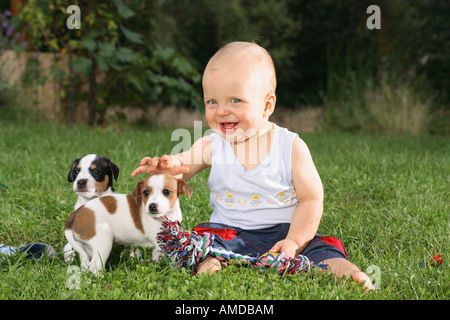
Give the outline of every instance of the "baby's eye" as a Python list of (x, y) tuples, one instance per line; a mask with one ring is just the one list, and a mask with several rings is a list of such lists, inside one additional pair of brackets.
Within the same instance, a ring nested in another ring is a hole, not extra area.
[(230, 101), (233, 103), (237, 103), (241, 102), (241, 100), (237, 98), (234, 98)]
[(208, 100), (207, 103), (210, 104), (217, 104), (217, 101), (212, 99), (213, 100)]

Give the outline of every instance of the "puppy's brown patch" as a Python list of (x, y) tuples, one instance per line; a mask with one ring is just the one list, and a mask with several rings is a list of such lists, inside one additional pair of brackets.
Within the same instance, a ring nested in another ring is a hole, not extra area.
[(68, 218), (66, 222), (65, 229), (71, 229), (73, 232), (78, 234), (80, 238), (84, 240), (88, 240), (94, 237), (96, 233), (95, 228), (95, 214), (93, 210), (86, 208), (82, 206), (71, 214)]
[(169, 190), (172, 192), (166, 197), (169, 199), (170, 207), (172, 208), (175, 204), (178, 198), (178, 191), (177, 193), (178, 187), (178, 181), (176, 178), (167, 176), (165, 178), (165, 184), (164, 188)]
[(107, 175), (105, 175), (105, 177), (104, 181), (95, 183), (96, 187), (96, 192), (99, 193), (105, 191), (107, 189), (109, 182), (109, 176)]
[(137, 203), (134, 196), (132, 195), (127, 195), (127, 198), (131, 216), (136, 228), (144, 234), (145, 234), (142, 223), (142, 219), (141, 219), (139, 207), (140, 207), (140, 203)]
[(92, 170), (93, 170), (98, 167), (94, 164), (95, 165), (91, 165), (90, 168)]
[(104, 196), (99, 198), (101, 202), (105, 207), (110, 214), (115, 214), (117, 209), (117, 199), (112, 196)]

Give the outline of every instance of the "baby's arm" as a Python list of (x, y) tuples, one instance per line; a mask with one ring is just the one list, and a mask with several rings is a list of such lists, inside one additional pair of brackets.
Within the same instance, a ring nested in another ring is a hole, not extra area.
[(295, 211), (290, 228), (285, 240), (279, 242), (269, 251), (276, 252), (283, 252), (293, 257), (301, 253), (314, 236), (317, 231), (323, 212), (323, 188), (321, 180), (313, 162), (311, 155), (307, 146), (300, 138), (296, 137), (294, 140), (292, 150), (292, 174), (294, 187), (299, 203)]
[(187, 181), (193, 176), (210, 165), (211, 163), (211, 140), (210, 136), (205, 136), (195, 142), (188, 151), (175, 155), (163, 155), (161, 158), (157, 157), (149, 158), (151, 157), (144, 157), (141, 161), (139, 167), (134, 170), (131, 174), (133, 177), (141, 173), (151, 173), (157, 170), (167, 170), (174, 175), (182, 175), (182, 178)]

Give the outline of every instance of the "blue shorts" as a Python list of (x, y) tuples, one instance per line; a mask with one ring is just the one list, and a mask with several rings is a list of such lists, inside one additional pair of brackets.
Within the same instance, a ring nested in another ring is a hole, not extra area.
[[(290, 224), (286, 223), (276, 225), (268, 228), (252, 230), (245, 230), (240, 228), (218, 223), (203, 223), (192, 229), (200, 234), (207, 232), (215, 234), (215, 243), (226, 250), (245, 255), (258, 257), (267, 252), (279, 241), (285, 239), (289, 230)], [(346, 251), (341, 241), (334, 237), (320, 235), (316, 234), (301, 254), (305, 256), (316, 265), (327, 259), (334, 258), (348, 258)]]

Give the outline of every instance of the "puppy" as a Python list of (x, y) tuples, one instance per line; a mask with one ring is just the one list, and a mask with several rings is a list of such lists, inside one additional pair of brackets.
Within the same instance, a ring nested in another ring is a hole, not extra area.
[(116, 182), (119, 174), (119, 168), (107, 158), (92, 153), (74, 161), (68, 175), (68, 181), (73, 183), (73, 190), (78, 195), (78, 199), (74, 209), (76, 210), (85, 203), (90, 200), (101, 196), (115, 193), (113, 186), (113, 177)]
[(153, 261), (158, 261), (160, 254), (157, 249), (157, 235), (161, 227), (161, 221), (164, 216), (172, 220), (182, 220), (182, 214), (180, 208), (178, 194), (186, 194), (190, 200), (192, 189), (184, 180), (176, 178), (163, 172), (156, 172), (138, 183), (131, 195), (120, 194), (104, 196), (90, 201), (75, 211), (68, 217), (65, 227), (65, 236), (74, 249), (81, 255), (81, 268), (95, 274), (102, 270), (109, 256), (114, 244), (129, 246), (153, 247), (152, 256)]
[[(68, 175), (68, 181), (73, 183), (73, 191), (79, 196), (73, 210), (77, 209), (90, 200), (105, 195), (111, 195), (116, 193), (113, 187), (113, 180), (117, 181), (119, 170), (118, 166), (110, 161), (107, 157), (99, 156), (95, 154), (90, 154), (73, 161), (71, 168)], [(66, 262), (72, 262), (75, 254), (70, 244), (66, 244), (64, 247), (64, 258)]]

